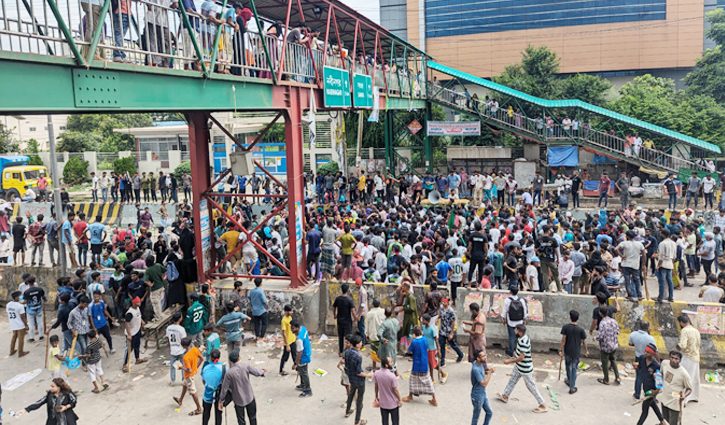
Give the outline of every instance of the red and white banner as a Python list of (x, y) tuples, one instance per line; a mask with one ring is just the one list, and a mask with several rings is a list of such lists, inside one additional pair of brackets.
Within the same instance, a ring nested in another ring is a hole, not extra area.
[(480, 121), (449, 122), (445, 121), (429, 121), (427, 124), (427, 134), (430, 136), (480, 136), (481, 132), (481, 125)]

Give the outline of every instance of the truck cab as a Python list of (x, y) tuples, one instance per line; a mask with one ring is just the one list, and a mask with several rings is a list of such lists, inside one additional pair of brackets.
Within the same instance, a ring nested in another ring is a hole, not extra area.
[(48, 181), (46, 189), (51, 189), (51, 181), (46, 167), (37, 165), (27, 165), (29, 161), (29, 157), (21, 155), (15, 156), (0, 156), (0, 197), (12, 202), (17, 197), (22, 197), (25, 192), (24, 186), (31, 188), (37, 193), (38, 180), (41, 176), (45, 176)]

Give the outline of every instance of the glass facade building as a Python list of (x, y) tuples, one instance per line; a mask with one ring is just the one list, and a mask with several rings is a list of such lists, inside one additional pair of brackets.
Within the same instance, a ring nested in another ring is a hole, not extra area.
[(667, 9), (666, 0), (513, 0), (506, 1), (495, 0), (425, 0), (425, 18), (426, 24), (425, 33), (427, 38), (523, 30), (586, 25), (665, 20)]

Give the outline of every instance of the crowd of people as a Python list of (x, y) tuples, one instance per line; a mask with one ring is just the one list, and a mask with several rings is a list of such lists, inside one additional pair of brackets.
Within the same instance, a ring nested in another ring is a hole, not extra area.
[[(533, 202), (511, 202), (509, 207), (492, 191), (497, 179), (514, 180), (503, 173), (473, 173), (470, 203), (444, 203), (426, 208), (404, 194), (406, 178), (385, 180), (376, 172), (371, 193), (362, 173), (356, 182), (340, 182), (340, 176), (322, 179), (323, 204), (306, 204), (307, 270), (311, 281), (338, 279), (343, 293), (332, 304), (338, 332), (341, 377), (347, 393), (346, 413), (360, 425), (366, 378), (373, 377), (383, 422), (399, 423), (400, 406), (424, 394), (437, 407), (434, 382), (447, 383), (446, 346), (455, 351), (457, 363), (466, 358), (472, 363), (471, 378), (474, 422), (483, 411), (489, 423), (492, 409), (485, 390), (495, 370), (486, 355), (487, 312), (473, 302), (462, 317), (457, 317), (453, 307), (460, 304), (459, 287), (509, 290), (501, 317), (509, 335), (505, 363), (515, 366), (507, 387), (497, 398), (506, 403), (521, 378), (536, 400), (535, 412), (547, 412), (547, 406), (532, 377), (531, 341), (526, 329), (527, 307), (519, 292), (545, 292), (589, 295), (595, 304), (588, 333), (578, 323), (581, 312), (570, 311), (571, 322), (562, 328), (561, 356), (566, 362), (570, 394), (577, 393), (576, 373), (583, 343), (585, 356), (588, 352), (587, 338), (598, 345), (603, 366), (601, 385), (618, 385), (621, 381), (616, 363), (620, 326), (614, 318), (619, 309), (619, 293), (634, 303), (649, 297), (646, 278), (657, 278), (659, 291), (651, 297), (658, 302), (673, 302), (676, 290), (689, 285), (704, 270), (705, 283), (699, 293), (704, 302), (725, 302), (725, 264), (718, 261), (722, 256), (725, 209), (714, 219), (712, 233), (692, 211), (647, 210), (630, 204), (621, 210), (587, 211), (581, 221), (557, 209), (551, 199), (545, 204), (536, 188), (544, 179), (537, 173), (528, 194)], [(53, 335), (51, 358), (55, 372), (62, 356), (73, 349), (91, 378), (96, 393), (107, 388), (100, 363), (101, 335), (113, 351), (110, 329), (121, 326), (128, 341), (123, 369), (130, 370), (132, 351), (137, 364), (146, 361), (138, 353), (145, 324), (164, 319), (165, 309), (178, 305), (185, 309), (171, 316), (167, 334), (173, 363), (183, 365), (183, 390), (175, 400), (181, 406), (188, 391), (196, 405), (191, 415), (219, 415), (213, 387), (198, 398), (194, 376), (201, 373), (206, 387), (221, 385), (222, 393), (231, 392), (238, 416), (256, 416), (256, 407), (247, 375), (263, 375), (266, 371), (238, 361), (244, 321), (252, 319), (256, 338), (264, 337), (268, 321), (261, 278), (255, 279), (253, 289), (246, 291), (239, 280), (230, 299), (216, 303), (207, 284), (199, 285), (198, 293), (186, 294), (186, 284), (196, 282), (192, 206), (185, 203), (178, 216), (157, 225), (147, 208), (139, 213), (137, 226), (108, 230), (99, 220), (88, 226), (82, 213), (68, 212), (67, 220), (50, 226), (71, 253), (85, 243), (74, 277), (58, 279), (60, 308), (56, 322), (48, 329), (42, 329), (44, 291), (29, 274), (6, 308), (13, 333), (12, 354), (25, 355), (25, 330), (41, 339), (60, 326), (64, 340)], [(637, 379), (633, 396), (642, 400), (642, 423), (649, 410), (670, 423), (680, 406), (699, 399), (699, 333), (686, 314), (678, 317), (682, 337), (662, 363), (644, 320), (629, 339), (636, 352)], [(281, 265), (289, 267), (289, 234), (285, 212), (260, 222), (247, 203), (233, 203), (234, 222), (219, 213), (213, 217), (216, 248), (225, 254), (242, 245), (223, 265), (255, 276), (285, 274)], [(299, 374), (301, 397), (312, 396), (308, 367), (312, 359), (308, 332), (293, 316), (292, 306), (286, 306), (282, 326), (284, 352), (278, 372), (282, 375), (288, 359)], [(449, 197), (461, 188), (462, 176), (453, 170), (448, 177), (426, 175), (419, 183), (419, 192), (437, 190)], [(381, 308), (382, 301), (367, 294), (364, 283), (383, 282), (398, 285), (389, 307)], [(399, 354), (412, 357), (408, 396), (402, 397), (395, 376)], [(225, 333), (229, 360), (234, 366), (225, 375), (233, 382), (220, 381), (220, 326)], [(370, 345), (372, 376), (362, 368), (362, 346)], [(469, 336), (467, 356), (457, 345), (456, 327)], [(412, 290), (427, 284), (423, 306), (419, 304)], [(101, 281), (101, 267), (115, 269), (107, 283)], [(51, 392), (58, 398), (65, 388), (55, 380)], [(83, 261), (90, 244), (91, 262), (87, 270)], [(677, 379), (661, 381), (658, 374), (669, 373)], [(353, 300), (348, 282), (354, 283), (358, 296)], [(266, 248), (269, 255), (249, 242), (250, 238)], [(661, 393), (662, 411), (653, 400)], [(40, 228), (44, 218), (39, 216), (33, 224)], [(176, 367), (171, 367), (170, 380), (175, 381)], [(612, 364), (615, 376), (611, 380), (608, 364)], [(152, 240), (154, 225), (159, 236)]]

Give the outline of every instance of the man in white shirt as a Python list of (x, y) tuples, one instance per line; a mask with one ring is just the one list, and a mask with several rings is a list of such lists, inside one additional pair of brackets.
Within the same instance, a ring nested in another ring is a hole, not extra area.
[(487, 200), (492, 200), (491, 192), (493, 184), (493, 177), (489, 174), (485, 172), (484, 171), (483, 182), (484, 198)]
[[(631, 301), (635, 297), (642, 301), (641, 283), (639, 270), (642, 269), (642, 273), (646, 273), (646, 250), (641, 242), (634, 240), (638, 233), (634, 230), (630, 230), (626, 232), (626, 241), (621, 242), (617, 247), (616, 250), (622, 258), (621, 267), (625, 281), (625, 285), (628, 295), (626, 298)], [(641, 261), (644, 257), (645, 261)]]
[(720, 209), (719, 214), (720, 215), (715, 216), (713, 223), (713, 228), (715, 227), (719, 227), (721, 232), (725, 230), (725, 209)]
[(102, 198), (104, 203), (107, 202), (108, 198), (108, 190), (110, 182), (109, 176), (108, 178), (106, 173), (105, 170), (102, 174), (102, 176), (99, 181), (99, 186), (101, 190)]
[(30, 188), (27, 186), (23, 186), (26, 191), (22, 199), (22, 200), (26, 202), (30, 202), (35, 201), (36, 197), (36, 195), (34, 191)]
[[(176, 380), (176, 363), (178, 362), (183, 364), (183, 357), (186, 351), (181, 344), (181, 340), (187, 336), (185, 329), (180, 324), (183, 319), (181, 312), (176, 312), (172, 318), (172, 325), (167, 326), (166, 337), (169, 342), (170, 356), (170, 385), (173, 386)], [(182, 374), (182, 382), (183, 380), (183, 372)]]
[(638, 134), (639, 133), (635, 133), (633, 142), (634, 148), (634, 152), (636, 156), (639, 156), (640, 150), (643, 143), (643, 142), (641, 138)]
[(90, 175), (91, 175), (92, 185), (91, 189), (92, 191), (92, 202), (98, 202), (98, 200), (99, 178), (95, 175), (95, 172), (91, 172)]
[(526, 282), (529, 290), (533, 292), (537, 292), (540, 290), (539, 286), (538, 277), (538, 266), (540, 263), (539, 257), (533, 256), (530, 261), (526, 269)]
[[(713, 209), (714, 207), (713, 203), (714, 197), (714, 188), (716, 184), (716, 180), (712, 178), (712, 174), (708, 174), (702, 181), (702, 184), (704, 196), (704, 203), (705, 209)], [(707, 206), (709, 201), (709, 207)]]
[[(11, 295), (13, 301), (9, 302), (6, 306), (6, 311), (8, 315), (9, 325), (12, 332), (12, 336), (10, 348), (10, 357), (19, 351), (18, 357), (22, 357), (28, 354), (28, 352), (23, 350), (24, 348), (24, 341), (25, 335), (29, 328), (27, 322), (25, 311), (25, 306), (18, 301), (21, 295), (21, 291), (14, 291)], [(18, 351), (15, 350), (16, 340), (18, 343)]]
[(662, 302), (665, 292), (665, 282), (668, 286), (668, 301), (674, 301), (673, 297), (674, 287), (672, 278), (673, 260), (677, 251), (677, 246), (675, 242), (670, 239), (670, 233), (668, 229), (662, 229), (660, 233), (664, 240), (658, 245), (658, 258), (657, 269), (659, 276), (659, 294), (657, 298), (657, 302)]

